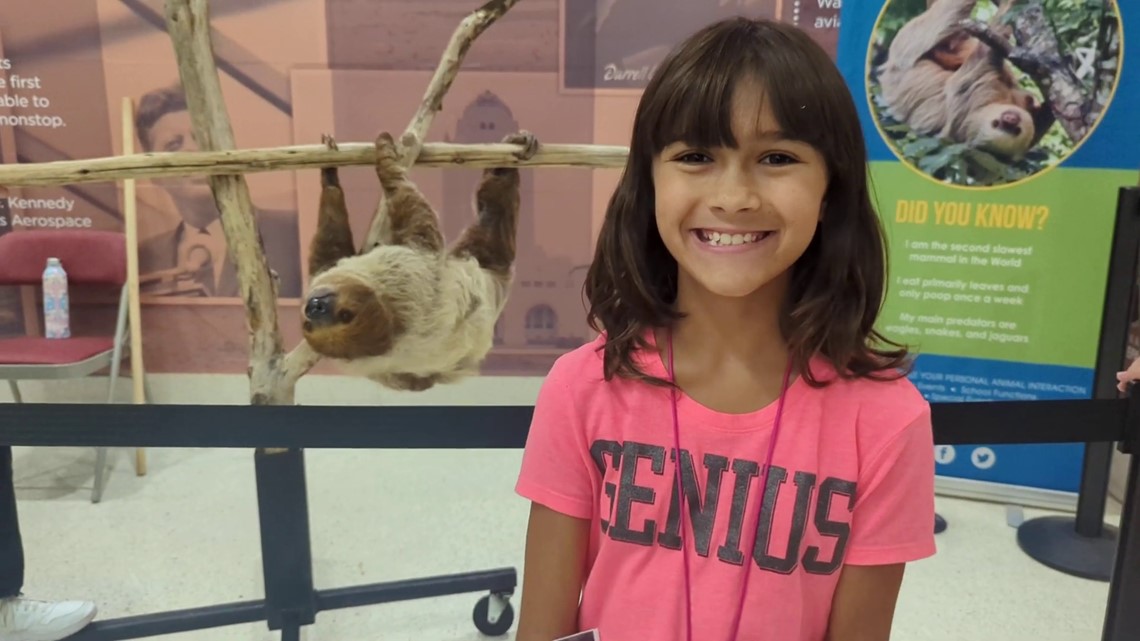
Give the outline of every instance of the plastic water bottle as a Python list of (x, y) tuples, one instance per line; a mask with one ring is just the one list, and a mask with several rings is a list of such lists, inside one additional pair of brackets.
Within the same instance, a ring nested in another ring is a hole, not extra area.
[(45, 337), (54, 339), (70, 337), (68, 285), (67, 275), (59, 259), (51, 256), (47, 262), (42, 278), (45, 333)]

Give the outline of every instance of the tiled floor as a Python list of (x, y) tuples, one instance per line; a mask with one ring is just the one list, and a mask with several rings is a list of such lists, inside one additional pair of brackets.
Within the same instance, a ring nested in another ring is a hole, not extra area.
[[(113, 469), (102, 504), (89, 503), (94, 451), (74, 448), (17, 448), (15, 461), (22, 523), (28, 558), (27, 596), (92, 599), (99, 604), (102, 619), (262, 597), (261, 568), (252, 455), (248, 450), (149, 450), (150, 473), (135, 478), (130, 450), (113, 451)], [(319, 589), (508, 566), (522, 570), (526, 504), (511, 493), (520, 455), (514, 451), (311, 451), (306, 452), (315, 580)], [(939, 536), (940, 551), (936, 558), (911, 566), (905, 580), (893, 639), (905, 641), (1098, 641), (1108, 585), (1070, 577), (1041, 566), (1020, 551), (1002, 505), (939, 498), (938, 509), (950, 522), (950, 529)], [(316, 640), (471, 641), (482, 639), (471, 624), (471, 611), (479, 593), (321, 613), (304, 638)], [(260, 623), (168, 636), (177, 641), (249, 641), (280, 638)]]

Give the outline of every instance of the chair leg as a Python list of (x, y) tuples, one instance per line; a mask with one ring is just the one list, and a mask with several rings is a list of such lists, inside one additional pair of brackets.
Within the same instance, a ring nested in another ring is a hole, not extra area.
[(144, 392), (145, 402), (149, 404), (154, 402), (154, 394), (149, 382), (149, 378), (144, 373)]
[(92, 497), (92, 503), (99, 503), (102, 497), (105, 485), (105, 472), (107, 453), (107, 447), (98, 447), (95, 468), (94, 487)]
[[(145, 448), (136, 448), (136, 476), (145, 476), (147, 473), (147, 458)], [(143, 379), (143, 383), (144, 403), (153, 403), (154, 399), (154, 395), (149, 383), (149, 379), (144, 372)]]
[[(94, 487), (92, 497), (92, 503), (96, 503), (100, 502), (105, 486), (106, 478), (105, 471), (107, 455), (107, 447), (98, 447), (96, 450), (96, 460), (94, 474)], [(114, 402), (115, 396), (115, 390), (120, 371), (120, 360), (116, 352), (116, 357), (112, 359), (110, 371), (107, 401), (109, 404)]]
[(22, 397), (16, 380), (8, 380), (9, 387), (12, 395), (16, 403), (22, 403)]
[(109, 403), (113, 403), (115, 398), (115, 390), (120, 371), (120, 364), (118, 359), (114, 359), (111, 364), (109, 380), (109, 385), (107, 401)]

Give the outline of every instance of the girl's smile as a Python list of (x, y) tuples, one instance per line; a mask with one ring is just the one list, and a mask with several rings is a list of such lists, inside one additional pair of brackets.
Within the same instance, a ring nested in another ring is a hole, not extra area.
[(711, 229), (701, 228), (692, 230), (691, 234), (695, 237), (699, 245), (703, 249), (720, 253), (736, 253), (752, 251), (766, 248), (770, 243), (766, 242), (777, 233), (771, 230), (765, 231), (761, 230), (747, 231), (724, 229)]

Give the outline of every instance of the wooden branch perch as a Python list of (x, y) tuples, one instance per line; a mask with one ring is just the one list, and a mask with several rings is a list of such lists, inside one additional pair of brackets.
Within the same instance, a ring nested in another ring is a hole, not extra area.
[[(207, 0), (165, 0), (165, 22), (173, 45), (195, 137), (202, 152), (171, 154), (158, 154), (18, 167), (6, 167), (0, 185), (58, 184), (178, 175), (208, 174), (231, 259), (235, 262), (241, 295), (246, 305), (250, 335), (250, 391), (252, 404), (293, 404), (296, 381), (314, 366), (320, 357), (303, 341), (285, 356), (278, 324), (276, 278), (268, 267), (244, 173), (274, 169), (373, 163), (374, 145), (342, 146), (338, 151), (312, 147), (236, 151), (230, 121), (225, 108), (211, 42)], [(406, 168), (416, 163), (423, 148), (423, 140), (474, 39), (515, 4), (518, 0), (489, 0), (460, 23), (443, 55), (421, 104), (400, 141)], [(443, 150), (449, 163), (464, 162), (464, 156), (485, 166), (517, 165), (512, 144)], [(371, 225), (375, 231), (386, 217), (386, 205), (382, 199)]]
[[(375, 143), (338, 143), (338, 150), (331, 150), (323, 144), (248, 149), (183, 152), (156, 152), (88, 159), (26, 164), (0, 165), (0, 187), (39, 186), (120, 181), (126, 179), (147, 179), (182, 176), (244, 174), (284, 170), (313, 169), (326, 166), (374, 165)], [(535, 156), (526, 161), (520, 161), (514, 154), (519, 146), (499, 143), (483, 144), (425, 143), (414, 162), (417, 166), (438, 167), (460, 165), (471, 167), (515, 166), (524, 167), (549, 166), (601, 168), (619, 168), (625, 165), (628, 149), (624, 146), (573, 144), (542, 144)]]
[[(252, 404), (293, 404), (293, 385), (285, 383), (277, 374), (283, 348), (278, 325), (276, 280), (269, 269), (254, 216), (252, 202), (244, 176), (240, 174), (210, 175), (209, 180), (218, 207), (230, 257), (235, 264), (241, 297), (245, 301), (250, 337), (250, 391)], [(232, 150), (235, 145), (229, 118), (226, 110), (212, 48), (207, 0), (166, 0), (164, 16), (176, 55), (181, 83), (184, 89), (195, 138), (201, 148), (208, 150)]]
[[(435, 116), (441, 110), (443, 98), (450, 88), (462, 65), (463, 60), (476, 38), (516, 4), (518, 0), (490, 0), (468, 15), (457, 27), (443, 53), (418, 109), (412, 118), (399, 142), (404, 166), (408, 169), (415, 164)], [(359, 251), (363, 252), (373, 247), (381, 236), (388, 217), (387, 202), (381, 195), (371, 225)]]

